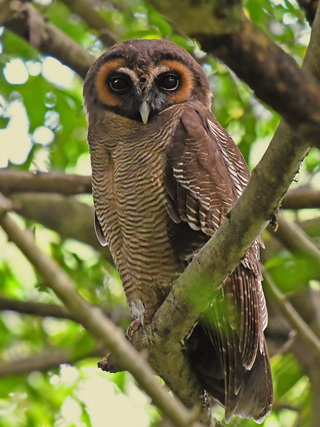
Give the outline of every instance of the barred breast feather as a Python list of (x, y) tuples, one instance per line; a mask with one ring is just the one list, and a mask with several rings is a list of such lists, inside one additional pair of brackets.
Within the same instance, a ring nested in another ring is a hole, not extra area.
[(135, 318), (141, 316), (145, 310), (159, 305), (168, 293), (175, 273), (181, 271), (181, 263), (172, 248), (167, 229), (168, 217), (167, 208), (167, 195), (164, 183), (164, 173), (167, 147), (172, 139), (174, 130), (179, 120), (180, 109), (174, 114), (163, 113), (154, 119), (154, 125), (150, 128), (123, 118), (124, 126), (119, 128), (119, 118), (110, 115), (108, 122), (108, 132), (100, 139), (97, 133), (91, 131), (89, 135), (91, 158), (93, 165), (92, 183), (98, 234), (102, 240), (106, 239), (120, 274), (128, 302)]

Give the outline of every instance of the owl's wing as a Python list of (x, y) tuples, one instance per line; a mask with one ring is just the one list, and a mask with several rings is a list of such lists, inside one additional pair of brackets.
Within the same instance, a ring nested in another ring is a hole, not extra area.
[(203, 107), (203, 112), (190, 108), (186, 108), (176, 129), (173, 142), (168, 155), (166, 178), (167, 189), (173, 203), (173, 207), (177, 215), (172, 214), (173, 221), (178, 218), (188, 223), (192, 229), (202, 231), (208, 235), (212, 235), (220, 226), (222, 219), (238, 198), (249, 181), (250, 175), (242, 155), (230, 137), (213, 116), (208, 113)]
[(99, 133), (93, 125), (89, 124), (87, 137), (90, 149), (90, 153), (92, 166), (92, 180), (91, 180), (94, 205), (94, 229), (99, 243), (103, 246), (107, 246), (108, 242), (106, 236), (106, 223), (109, 219), (116, 224), (112, 208), (112, 199), (108, 190), (111, 186), (110, 181), (113, 172), (111, 167), (109, 158), (103, 144), (101, 144), (97, 136)]
[[(165, 182), (168, 193), (168, 211), (173, 223), (170, 233), (173, 247), (182, 261), (190, 261), (192, 257), (218, 228), (226, 214), (240, 196), (249, 181), (250, 174), (242, 155), (231, 138), (212, 115), (205, 108), (196, 105), (194, 108), (186, 107), (177, 126), (173, 141), (168, 153), (165, 175)], [(205, 327), (218, 356), (225, 377), (224, 382), (225, 395), (222, 403), (226, 406), (226, 419), (235, 413), (241, 416), (249, 416), (259, 419), (263, 418), (270, 408), (270, 373), (263, 332), (267, 323), (267, 313), (264, 295), (262, 290), (259, 263), (259, 239), (248, 251), (243, 261), (226, 281), (224, 287), (225, 297), (223, 307), (214, 303), (209, 314), (213, 319), (214, 326)], [(247, 385), (256, 386), (251, 370), (255, 366), (257, 372), (263, 370), (269, 385), (262, 393), (263, 397), (249, 403), (243, 401), (252, 398), (247, 395), (245, 389), (250, 389), (250, 393), (255, 392)], [(218, 398), (221, 402), (221, 392), (217, 392)]]

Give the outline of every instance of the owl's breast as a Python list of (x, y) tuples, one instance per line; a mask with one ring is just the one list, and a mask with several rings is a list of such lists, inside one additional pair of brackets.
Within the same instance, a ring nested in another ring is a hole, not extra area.
[(174, 253), (168, 235), (167, 193), (164, 182), (164, 174), (166, 163), (166, 151), (171, 142), (177, 122), (175, 116), (166, 122), (166, 126), (160, 126), (156, 121), (152, 121), (149, 125), (141, 127), (138, 131), (132, 130), (126, 134), (120, 132), (121, 136), (109, 154), (109, 175), (107, 192), (109, 205), (108, 220), (104, 219), (106, 212), (96, 208), (100, 223), (104, 225), (103, 230), (109, 243), (110, 249), (120, 274), (129, 304), (134, 315), (139, 316), (144, 309), (159, 305), (167, 294), (170, 288), (172, 276), (181, 269), (178, 259)]

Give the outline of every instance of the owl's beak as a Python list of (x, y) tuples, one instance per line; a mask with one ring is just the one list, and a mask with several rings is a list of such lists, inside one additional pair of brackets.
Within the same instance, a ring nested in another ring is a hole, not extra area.
[(149, 104), (148, 105), (147, 101), (143, 101), (139, 109), (139, 110), (143, 124), (146, 125), (148, 121), (149, 115), (151, 110)]

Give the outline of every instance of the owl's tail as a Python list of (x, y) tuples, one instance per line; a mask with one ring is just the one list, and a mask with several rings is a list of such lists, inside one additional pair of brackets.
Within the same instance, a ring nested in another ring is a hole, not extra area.
[(271, 411), (273, 396), (272, 380), (268, 353), (263, 330), (266, 324), (265, 304), (261, 284), (253, 272), (241, 264), (224, 284), (224, 294), (220, 301), (216, 300), (208, 310), (193, 332), (188, 342), (188, 349), (191, 362), (204, 387), (213, 398), (225, 407), (225, 419), (227, 423), (233, 415), (244, 418), (252, 418), (260, 424)]

